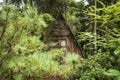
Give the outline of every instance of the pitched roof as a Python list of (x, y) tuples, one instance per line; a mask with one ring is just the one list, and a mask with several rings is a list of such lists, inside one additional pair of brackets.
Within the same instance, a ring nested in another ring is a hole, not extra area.
[(77, 40), (74, 35), (66, 21), (66, 20), (62, 13), (60, 13), (61, 18), (62, 16), (62, 21), (64, 24), (64, 25), (69, 31), (76, 44), (79, 49), (79, 54), (80, 52), (81, 57), (85, 58), (85, 56), (80, 45), (78, 44)]

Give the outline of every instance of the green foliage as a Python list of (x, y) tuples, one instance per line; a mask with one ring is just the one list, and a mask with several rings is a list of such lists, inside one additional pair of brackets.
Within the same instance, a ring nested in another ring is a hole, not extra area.
[[(52, 50), (48, 52), (44, 52), (38, 51), (40, 52), (35, 52), (32, 54), (24, 56), (15, 56), (11, 58), (12, 59), (5, 61), (7, 62), (3, 64), (5, 65), (3, 65), (5, 69), (9, 69), (11, 73), (9, 74), (14, 74), (13, 77), (15, 80), (24, 79), (27, 77), (39, 77), (39, 79), (41, 79), (47, 77), (55, 76), (59, 76), (63, 78), (69, 79), (69, 77), (74, 73), (72, 72), (77, 73), (75, 72), (77, 68), (76, 65), (78, 65), (80, 60), (79, 61), (79, 56), (74, 54), (73, 55), (69, 54), (64, 57), (64, 59), (62, 59), (63, 51), (64, 51), (63, 49), (59, 50), (55, 49), (56, 50)], [(70, 57), (67, 57), (70, 56), (74, 58), (70, 60), (69, 61)], [(60, 60), (60, 61), (59, 61), (55, 59), (57, 59), (60, 58)], [(70, 63), (73, 63), (73, 61), (76, 63), (72, 64)], [(75, 66), (76, 68), (72, 67)], [(62, 61), (64, 62), (59, 62)], [(64, 61), (65, 60), (65, 63)]]
[[(28, 76), (32, 75), (36, 77), (38, 76), (39, 78), (38, 74), (41, 75), (42, 75), (39, 70), (39, 73), (35, 72), (34, 70), (41, 68), (40, 66), (44, 67), (43, 66), (41, 63), (41, 59), (43, 63), (43, 65), (46, 61), (50, 61), (47, 63), (52, 63), (49, 65), (47, 64), (45, 65), (48, 67), (51, 65), (54, 65), (54, 60), (53, 62), (51, 58), (49, 59), (44, 61), (44, 58), (47, 59), (47, 55), (46, 57), (43, 57), (47, 52), (44, 53), (43, 51), (46, 45), (41, 41), (40, 42), (39, 38), (43, 32), (43, 28), (44, 30), (53, 20), (53, 18), (48, 14), (38, 14), (37, 9), (29, 6), (29, 8), (21, 11), (20, 9), (14, 6), (15, 7), (11, 7), (7, 5), (4, 5), (0, 14), (0, 20), (1, 18), (0, 25), (0, 39), (1, 37), (0, 44), (0, 65), (0, 71), (1, 69), (0, 75), (0, 79), (4, 80), (5, 79), (10, 80), (14, 78), (16, 80), (23, 80), (23, 78), (30, 77)], [(41, 56), (40, 60), (36, 59), (40, 56)], [(39, 66), (36, 65), (36, 63), (39, 62)], [(55, 62), (56, 67), (58, 63)], [(34, 66), (35, 64), (36, 66), (36, 68), (34, 68)], [(57, 67), (56, 69), (55, 67), (53, 71), (57, 69)], [(48, 19), (46, 18), (47, 16), (48, 18)], [(58, 51), (53, 51), (56, 52)], [(44, 70), (45, 66), (43, 69)], [(41, 55), (42, 54), (44, 55)]]
[[(16, 46), (13, 47), (13, 49), (17, 55), (20, 54), (20, 55), (24, 55), (30, 53), (36, 52), (37, 51), (42, 50), (45, 45), (44, 43), (39, 41), (39, 37), (34, 36), (32, 37), (24, 36), (22, 37), (21, 37), (18, 43), (14, 45)], [(26, 44), (26, 45), (25, 46), (25, 44)]]
[[(85, 2), (81, 1), (76, 3), (74, 0), (67, 1), (63, 0), (40, 0), (42, 1), (35, 0), (35, 4), (37, 4), (33, 6), (37, 6), (37, 10), (35, 7), (31, 7), (32, 1), (28, 2), (23, 0), (27, 5), (21, 9), (14, 6), (14, 7), (6, 5), (3, 6), (2, 11), (0, 11), (0, 80), (28, 80), (34, 78), (40, 80), (46, 78), (55, 77), (59, 77), (64, 80), (70, 80), (70, 78), (72, 78), (80, 80), (120, 80), (120, 45), (120, 32), (119, 27), (120, 23), (120, 2), (117, 2), (118, 3), (112, 5), (111, 6), (109, 2), (105, 2), (108, 0), (101, 1), (98, 0), (98, 2), (97, 8), (94, 6), (90, 6), (93, 1), (94, 0), (88, 1), (91, 4), (87, 6), (83, 3)], [(77, 38), (79, 43), (79, 44), (83, 45), (81, 46), (83, 50), (86, 55), (86, 59), (84, 59), (80, 60), (80, 56), (74, 53), (70, 53), (64, 54), (65, 49), (51, 49), (50, 51), (46, 51), (47, 46), (44, 42), (38, 39), (44, 35), (45, 36), (45, 40), (43, 41), (49, 42), (46, 36), (50, 36), (49, 32), (52, 28), (50, 27), (52, 26), (55, 19), (61, 19), (59, 13), (65, 14), (64, 13), (66, 10), (66, 18), (67, 22)], [(97, 40), (95, 43), (95, 33), (93, 33), (93, 23), (95, 19), (96, 16), (97, 24)], [(17, 4), (21, 3), (21, 1), (17, 1), (11, 0)], [(94, 46), (96, 42), (97, 44), (97, 49), (95, 52)], [(117, 0), (113, 0), (113, 2), (111, 0), (110, 2), (115, 3)], [(96, 11), (97, 14), (95, 14), (95, 9)]]
[[(52, 51), (50, 51), (49, 54), (45, 52), (41, 52), (41, 51), (39, 52), (34, 52), (34, 53), (27, 56), (18, 56), (20, 57), (16, 56), (14, 57), (8, 61), (7, 60), (6, 67), (10, 69), (11, 69), (12, 73), (16, 73), (20, 74), (25, 77), (31, 77), (29, 76), (33, 77), (32, 76), (36, 77), (40, 77), (40, 78), (48, 76), (56, 76), (61, 74), (58, 74), (58, 73), (62, 67), (61, 68), (58, 62), (53, 60), (53, 55), (51, 54), (55, 54), (51, 52), (54, 52)], [(55, 53), (55, 51), (58, 53), (62, 53), (60, 49), (60, 51), (54, 50)]]
[[(120, 2), (117, 2), (116, 4), (105, 7), (107, 6), (102, 3), (103, 2), (99, 2), (103, 5), (105, 5), (101, 8), (97, 8), (95, 6), (90, 7), (90, 11), (88, 12), (88, 16), (92, 16), (90, 18), (91, 22), (91, 26), (94, 21), (95, 16), (96, 16), (97, 26), (97, 51), (95, 52), (94, 46), (95, 42), (94, 40), (95, 36), (93, 32), (94, 31), (84, 32), (80, 32), (78, 36), (78, 41), (83, 45), (83, 49), (85, 52), (88, 59), (88, 60), (83, 61), (82, 65), (83, 64), (87, 64), (82, 67), (82, 68), (84, 72), (80, 75), (80, 80), (119, 80), (120, 76), (119, 74), (120, 68), (119, 69), (120, 63), (119, 65), (120, 60), (119, 58), (120, 48), (119, 43), (120, 45), (119, 38), (120, 33), (118, 26), (119, 28), (119, 24), (120, 20), (119, 15), (120, 13), (118, 9), (120, 5)], [(94, 13), (95, 9), (96, 8), (97, 13), (97, 14)]]
[(54, 16), (55, 19), (60, 19), (58, 18), (60, 14), (60, 13), (64, 13), (66, 5), (67, 6), (69, 2), (69, 0), (21, 0), (23, 1), (19, 0), (10, 0), (9, 3), (11, 4), (15, 4), (19, 6), (20, 8), (20, 4), (26, 5), (24, 4), (26, 4), (36, 7), (38, 10), (38, 12), (47, 13), (52, 14), (50, 15)]
[(120, 74), (118, 70), (113, 69), (109, 69), (108, 71), (104, 73), (105, 75), (110, 76), (119, 76)]
[[(79, 63), (80, 59), (79, 61), (79, 55), (73, 54), (69, 54), (67, 55), (66, 56), (65, 61), (68, 65), (69, 64)], [(73, 56), (74, 56), (74, 57), (73, 58)]]
[(15, 7), (11, 7), (7, 6), (11, 9), (10, 10), (6, 12), (6, 8), (3, 8), (0, 14), (1, 16), (0, 18), (2, 23), (2, 21), (6, 21), (4, 24), (1, 24), (0, 29), (0, 33), (4, 33), (0, 35), (1, 38), (0, 43), (0, 79), (3, 80), (22, 80), (32, 78), (32, 77), (37, 79), (38, 77), (38, 80), (41, 79), (48, 77), (48, 78), (54, 76), (54, 77), (58, 76), (64, 79), (68, 79), (74, 74), (75, 74), (77, 69), (78, 69), (80, 61), (79, 55), (68, 53), (70, 54), (64, 55), (64, 53), (65, 49), (53, 49), (49, 51), (44, 50), (47, 46), (43, 41), (39, 40), (40, 37), (45, 31), (48, 27), (54, 20), (51, 15), (47, 14), (48, 13), (42, 14), (44, 13), (38, 14), (38, 13), (36, 8), (29, 7), (28, 9), (22, 10), (14, 6)]

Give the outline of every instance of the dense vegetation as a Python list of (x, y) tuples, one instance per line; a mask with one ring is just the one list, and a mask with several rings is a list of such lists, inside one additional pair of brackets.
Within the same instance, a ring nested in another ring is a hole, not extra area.
[[(27, 0), (22, 0), (22, 4), (24, 3), (23, 7), (20, 6), (21, 2), (20, 0), (11, 0), (10, 4), (14, 4), (14, 6), (10, 5), (3, 5), (2, 9), (0, 12), (0, 80), (29, 80), (33, 79), (38, 80), (43, 80), (45, 79), (49, 80), (53, 79), (68, 80), (72, 79), (83, 80), (120, 80), (120, 31), (119, 27), (120, 23), (120, 0), (112, 0), (108, 1), (108, 0), (97, 1), (95, 6), (94, 0), (88, 0), (89, 4), (85, 5), (84, 1), (76, 2), (73, 0)], [(81, 60), (80, 56), (74, 53), (67, 53), (67, 55), (64, 55), (64, 48), (58, 49), (48, 49), (50, 45), (47, 45), (47, 38), (50, 34), (49, 35), (49, 31), (52, 25), (61, 19), (59, 15), (61, 14), (62, 13), (65, 18), (66, 22), (70, 27), (75, 36), (78, 41), (80, 46), (81, 46), (82, 50), (86, 57)], [(39, 39), (44, 35), (44, 39)]]

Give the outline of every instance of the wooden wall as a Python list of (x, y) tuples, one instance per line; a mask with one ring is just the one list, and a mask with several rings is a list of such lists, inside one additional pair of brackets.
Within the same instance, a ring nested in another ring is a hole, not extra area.
[(60, 46), (62, 47), (66, 47), (67, 51), (67, 52), (71, 52), (80, 54), (81, 53), (78, 45), (76, 41), (75, 40), (74, 36), (70, 30), (70, 29), (67, 28), (69, 27), (58, 25), (56, 26), (54, 26), (54, 27), (51, 34), (52, 34), (52, 38), (51, 41), (54, 41), (52, 42), (57, 41), (58, 41), (59, 44), (61, 44), (61, 42), (65, 40), (66, 42), (66, 46)]

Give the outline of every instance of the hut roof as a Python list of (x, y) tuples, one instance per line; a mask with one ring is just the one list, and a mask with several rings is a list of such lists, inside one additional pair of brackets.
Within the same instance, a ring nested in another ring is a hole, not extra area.
[(52, 35), (55, 36), (66, 36), (71, 35), (70, 31), (64, 26), (60, 25), (58, 25), (54, 26), (54, 29), (52, 31)]
[[(53, 27), (53, 30), (52, 30), (52, 36), (60, 37), (60, 36), (71, 36), (73, 40), (74, 39), (75, 43), (79, 50), (79, 53), (80, 53), (81, 57), (85, 58), (85, 55), (83, 54), (82, 49), (78, 43), (73, 33), (71, 30), (68, 24), (67, 23), (66, 21), (65, 18), (62, 13), (60, 13), (61, 20), (59, 21), (59, 24), (57, 24)], [(62, 22), (61, 22), (62, 21)]]
[(75, 37), (68, 24), (67, 23), (65, 18), (63, 14), (62, 13), (60, 14), (62, 17), (63, 22), (64, 20), (64, 24), (66, 28), (67, 29), (74, 40), (76, 44), (79, 49), (81, 56), (81, 57), (85, 58), (85, 53), (84, 55), (81, 47), (78, 43), (78, 42)]

